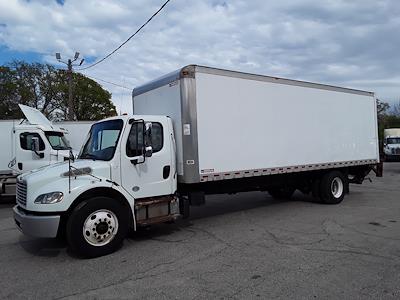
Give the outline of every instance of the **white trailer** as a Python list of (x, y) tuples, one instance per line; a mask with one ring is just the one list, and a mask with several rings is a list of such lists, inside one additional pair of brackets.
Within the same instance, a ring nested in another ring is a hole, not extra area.
[(178, 175), (183, 183), (192, 183), (250, 176), (328, 168), (334, 165), (360, 165), (377, 163), (379, 159), (377, 129), (376, 101), (373, 93), (344, 88), (230, 71), (198, 66), (189, 66), (158, 80), (133, 90), (133, 101), (134, 113), (139, 115), (154, 114), (168, 115), (172, 118), (177, 140)]
[(267, 191), (275, 198), (289, 198), (296, 189), (313, 196), (322, 203), (336, 204), (341, 202), (349, 188), (349, 183), (361, 183), (371, 170), (381, 177), (378, 147), (376, 103), (373, 93), (331, 86), (190, 65), (133, 90), (133, 116), (122, 116), (106, 119), (93, 125), (77, 161), (57, 165), (19, 176), (17, 204), (14, 208), (14, 217), (19, 228), (26, 234), (38, 237), (54, 237), (64, 231), (71, 249), (88, 257), (108, 254), (120, 246), (129, 228), (164, 222), (189, 215), (189, 205), (204, 204), (206, 194), (231, 193), (246, 191)]
[(387, 128), (389, 129), (384, 129), (384, 151), (385, 159), (388, 160), (396, 160), (400, 159), (400, 128)]
[(56, 122), (53, 124), (57, 126), (63, 131), (64, 131), (65, 136), (68, 141), (71, 148), (74, 149), (79, 150), (82, 146), (82, 145), (86, 138), (94, 121), (62, 121), (60, 122)]
[[(2, 151), (0, 151), (0, 197), (15, 196), (15, 190), (16, 178), (18, 175), (28, 171), (68, 159), (70, 152), (69, 148), (76, 149), (80, 149), (85, 138), (93, 122), (62, 122), (53, 124), (37, 110), (28, 106), (20, 105), (21, 109), (26, 118), (22, 120), (0, 120), (0, 138), (2, 142)], [(38, 143), (38, 147), (37, 152), (31, 149), (35, 139)]]

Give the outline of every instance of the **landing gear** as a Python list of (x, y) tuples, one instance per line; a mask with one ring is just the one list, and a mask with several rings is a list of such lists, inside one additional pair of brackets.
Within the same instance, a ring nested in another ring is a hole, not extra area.
[(294, 193), (295, 192), (295, 188), (286, 186), (281, 186), (283, 187), (276, 187), (268, 189), (269, 194), (274, 198), (277, 199), (290, 199)]

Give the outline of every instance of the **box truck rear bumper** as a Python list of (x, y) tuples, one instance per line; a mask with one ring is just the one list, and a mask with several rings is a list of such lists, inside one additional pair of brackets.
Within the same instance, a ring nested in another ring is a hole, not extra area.
[(58, 229), (60, 221), (60, 215), (34, 215), (28, 214), (23, 211), (17, 205), (13, 207), (14, 215), (14, 219), (19, 229), (26, 235), (34, 237), (43, 238), (53, 238), (57, 236)]

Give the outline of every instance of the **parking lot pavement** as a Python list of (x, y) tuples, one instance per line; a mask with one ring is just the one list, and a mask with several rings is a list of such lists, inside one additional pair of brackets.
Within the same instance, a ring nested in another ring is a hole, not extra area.
[(258, 192), (210, 197), (206, 206), (193, 209), (191, 218), (187, 221), (155, 226), (134, 234), (126, 240), (123, 247), (117, 252), (109, 256), (88, 260), (78, 259), (68, 252), (64, 242), (55, 240), (39, 240), (25, 237), (15, 228), (10, 204), (0, 205), (0, 298), (7, 298), (130, 298), (185, 298), (284, 298), (308, 299), (319, 298), (362, 299), (400, 299), (400, 163), (386, 163), (384, 179), (371, 175), (373, 182), (366, 182), (360, 186), (351, 186), (351, 192), (340, 205), (321, 205), (310, 202), (309, 198), (297, 193), (291, 201), (275, 201), (265, 193)]

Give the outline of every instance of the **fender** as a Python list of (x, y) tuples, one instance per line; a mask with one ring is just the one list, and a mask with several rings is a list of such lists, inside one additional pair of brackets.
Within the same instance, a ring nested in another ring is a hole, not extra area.
[(74, 199), (71, 204), (68, 210), (70, 212), (89, 195), (100, 195), (104, 196), (108, 194), (112, 197), (119, 195), (121, 200), (125, 202), (130, 208), (131, 215), (133, 224), (131, 224), (135, 232), (136, 230), (136, 223), (135, 208), (134, 210), (135, 204), (135, 199), (120, 186), (102, 177), (102, 181), (97, 184), (88, 186), (82, 186), (78, 189), (71, 190), (74, 194)]

